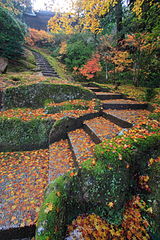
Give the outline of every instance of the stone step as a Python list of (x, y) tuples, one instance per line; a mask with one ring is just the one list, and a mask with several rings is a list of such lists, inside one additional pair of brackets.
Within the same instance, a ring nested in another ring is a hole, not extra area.
[(43, 69), (42, 72), (47, 73), (56, 74), (58, 73), (53, 70)]
[[(112, 110), (108, 109), (110, 110), (103, 110), (102, 115), (102, 116), (108, 120), (109, 120), (119, 126), (123, 128), (131, 128), (133, 126), (132, 123), (131, 123), (126, 119), (124, 119), (120, 117), (115, 114), (109, 113), (112, 111), (116, 112), (117, 111), (121, 111), (121, 110), (116, 110), (118, 109)], [(127, 111), (132, 111), (130, 110), (126, 110)], [(123, 111), (124, 111), (123, 109), (122, 112)]]
[(49, 63), (40, 53), (34, 52), (33, 51), (34, 57), (35, 55), (37, 65), (40, 69), (43, 75), (43, 76), (50, 77), (55, 77), (60, 78), (58, 74), (54, 69)]
[(132, 103), (134, 104), (125, 103), (127, 104), (123, 103), (118, 103), (120, 104), (116, 103), (118, 104), (110, 103), (103, 103), (102, 105), (103, 109), (107, 110), (108, 109), (116, 109), (118, 110), (122, 109), (120, 110), (125, 109), (129, 109), (127, 110), (132, 109), (132, 110), (135, 109), (133, 110), (140, 109), (146, 109), (148, 108), (148, 104), (138, 104), (134, 103), (136, 104)]
[(34, 225), (31, 226), (15, 228), (7, 229), (9, 230), (0, 231), (0, 239), (3, 240), (29, 240), (33, 239), (34, 236), (35, 238), (35, 232), (36, 226)]
[(98, 99), (102, 100), (117, 99), (123, 99), (123, 95), (121, 94), (112, 93), (104, 92), (95, 92), (96, 95)]
[(96, 87), (87, 87), (87, 89), (88, 89), (95, 92), (101, 92), (104, 91), (100, 88)]
[(123, 131), (121, 130), (123, 129), (114, 123), (110, 121), (103, 117), (98, 117), (93, 119), (85, 121), (84, 123), (90, 131), (100, 139), (100, 141), (105, 141), (103, 140), (109, 139), (116, 136), (119, 132)]
[[(107, 116), (107, 118), (111, 119), (115, 118), (113, 119), (118, 119), (118, 121), (122, 121), (124, 123), (128, 123), (130, 126), (131, 127), (133, 122), (134, 123), (137, 122), (141, 116), (147, 116), (150, 112), (147, 110), (140, 110), (142, 109), (134, 110), (126, 110), (128, 109), (122, 110), (114, 110), (108, 109), (110, 110), (103, 110), (103, 114)], [(126, 125), (123, 127), (127, 127)]]
[(62, 175), (71, 170), (76, 166), (74, 160), (72, 156), (72, 152), (69, 144), (68, 139), (64, 139), (66, 140), (61, 140), (50, 145), (49, 148), (49, 172), (48, 177), (49, 183), (59, 176)]
[(95, 145), (95, 144), (88, 134), (81, 128), (82, 129), (77, 129), (68, 133), (68, 137), (70, 142), (70, 144), (73, 154), (74, 158), (78, 165), (79, 164), (80, 164), (89, 158), (92, 158), (93, 156), (93, 149)]
[(52, 73), (54, 74), (49, 73), (51, 74), (43, 72), (42, 71), (43, 76), (50, 77), (55, 77), (60, 78), (59, 75)]

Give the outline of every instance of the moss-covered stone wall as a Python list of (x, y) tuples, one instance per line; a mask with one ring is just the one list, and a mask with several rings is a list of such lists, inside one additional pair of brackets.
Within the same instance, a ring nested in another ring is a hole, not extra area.
[(54, 122), (54, 120), (48, 119), (36, 119), (29, 121), (22, 121), (21, 119), (13, 118), (10, 119), (2, 117), (0, 119), (0, 150), (3, 151), (8, 151), (29, 150), (43, 148), (47, 146), (48, 146), (49, 137), (49, 133), (51, 129)]
[(3, 98), (3, 108), (5, 109), (21, 107), (27, 107), (36, 108), (44, 106), (45, 103), (50, 101), (61, 102), (74, 99), (80, 99), (90, 100), (94, 98), (94, 94), (91, 92), (81, 87), (67, 84), (57, 84), (37, 83), (39, 84), (26, 85), (15, 87), (8, 88), (4, 91)]

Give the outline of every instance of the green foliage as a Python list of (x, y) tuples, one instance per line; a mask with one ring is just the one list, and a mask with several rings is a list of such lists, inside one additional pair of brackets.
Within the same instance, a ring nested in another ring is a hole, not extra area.
[(82, 41), (78, 41), (72, 44), (68, 44), (67, 49), (67, 55), (65, 59), (64, 60), (68, 68), (71, 70), (76, 66), (76, 67), (80, 67), (85, 63), (89, 56), (91, 56), (92, 50), (92, 49), (86, 47), (86, 46)]
[(28, 107), (35, 108), (44, 106), (45, 102), (51, 100), (49, 101), (61, 102), (74, 99), (79, 99), (81, 98), (87, 100), (94, 98), (94, 94), (87, 90), (82, 88), (82, 87), (66, 84), (57, 84), (37, 83), (39, 84), (25, 85), (17, 87), (7, 88), (4, 92), (3, 103), (4, 109), (14, 108), (21, 107)]
[(1, 151), (10, 151), (25, 150), (29, 150), (46, 147), (48, 144), (49, 133), (51, 129), (54, 122), (54, 120), (36, 119), (29, 121), (22, 121), (21, 119), (13, 118), (8, 119), (8, 118), (1, 117), (0, 120), (0, 147)]
[(152, 113), (148, 115), (150, 116), (147, 116), (151, 119), (155, 119), (154, 120), (160, 121), (160, 112), (156, 112), (158, 113)]
[(145, 92), (145, 100), (147, 101), (151, 101), (154, 97), (155, 99), (156, 93), (156, 92), (154, 88), (147, 88)]
[(4, 57), (6, 57), (10, 59), (17, 59), (22, 55), (23, 51), (24, 37), (25, 33), (24, 26), (23, 27), (19, 20), (18, 20), (7, 10), (1, 7), (0, 8), (0, 55)]
[(94, 40), (92, 36), (84, 36), (80, 34), (76, 34), (72, 36), (72, 37), (68, 42), (67, 47), (67, 51), (66, 56), (64, 59), (65, 64), (67, 65), (68, 69), (73, 70), (73, 69), (75, 66), (79, 68), (80, 67), (84, 64), (86, 63), (86, 62), (91, 56), (95, 49), (95, 44)]

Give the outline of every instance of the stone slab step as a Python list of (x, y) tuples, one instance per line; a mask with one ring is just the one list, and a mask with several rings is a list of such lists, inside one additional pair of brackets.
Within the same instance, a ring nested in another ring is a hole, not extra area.
[(49, 63), (40, 53), (34, 52), (33, 51), (34, 57), (35, 55), (37, 65), (40, 69), (43, 75), (43, 76), (50, 77), (55, 77), (60, 78), (60, 77), (57, 73), (52, 67)]
[(104, 114), (108, 117), (119, 119), (120, 121), (127, 122), (131, 125), (136, 122), (140, 120), (138, 119), (142, 116), (147, 116), (150, 112), (147, 110), (140, 110), (142, 109), (134, 110), (114, 110), (108, 109), (110, 110), (103, 110), (103, 114)]
[(93, 149), (95, 145), (95, 144), (87, 133), (81, 128), (82, 129), (77, 129), (68, 133), (68, 136), (72, 150), (74, 157), (77, 163), (80, 164), (89, 158), (92, 158), (93, 156)]
[(36, 227), (37, 226), (33, 225), (28, 227), (12, 228), (7, 230), (1, 231), (0, 232), (0, 239), (3, 240), (29, 240), (33, 239), (34, 236), (35, 238), (35, 231)]
[(42, 72), (43, 75), (49, 77), (55, 77), (60, 78), (59, 75), (52, 73), (54, 74), (49, 73), (51, 74)]
[(53, 70), (51, 70), (43, 69), (42, 72), (45, 73), (51, 74), (49, 73), (53, 74), (57, 74), (58, 73)]
[(110, 103), (103, 103), (102, 105), (103, 109), (115, 109), (119, 110), (122, 109), (120, 110), (125, 109), (135, 109), (133, 110), (140, 109), (146, 109), (148, 108), (148, 104), (137, 104), (135, 103), (131, 104), (127, 103), (129, 104), (125, 103), (127, 104), (123, 103), (118, 103), (120, 104), (116, 103), (118, 104)]
[(84, 122), (87, 127), (101, 140), (99, 141), (105, 141), (103, 140), (109, 139), (116, 136), (122, 129), (122, 128), (110, 121), (103, 117), (99, 117), (92, 119)]
[(73, 158), (72, 156), (72, 152), (69, 144), (68, 139), (64, 139), (66, 140), (61, 140), (50, 145), (49, 148), (49, 172), (48, 177), (49, 183), (59, 176), (62, 175), (71, 170), (75, 167), (75, 163)]
[[(126, 119), (120, 118), (122, 117), (115, 115), (117, 114), (112, 114), (108, 111), (115, 111), (113, 112), (120, 111), (122, 110), (116, 110), (118, 109), (112, 110), (108, 109), (110, 110), (103, 110), (102, 115), (102, 116), (108, 120), (109, 120), (119, 126), (123, 128), (131, 128), (133, 126), (132, 123), (131, 123)], [(130, 111), (132, 110), (128, 110), (126, 111)]]
[(87, 89), (88, 89), (95, 92), (101, 92), (104, 91), (100, 88), (96, 87), (87, 87)]
[(96, 95), (98, 99), (102, 100), (117, 99), (123, 99), (123, 95), (122, 94), (118, 94), (105, 92), (95, 92)]

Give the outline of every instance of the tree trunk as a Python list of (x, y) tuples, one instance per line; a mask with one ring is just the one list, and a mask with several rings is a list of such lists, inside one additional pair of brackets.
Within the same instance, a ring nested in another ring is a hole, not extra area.
[(107, 63), (106, 66), (106, 81), (108, 81), (108, 72)]
[(123, 30), (123, 26), (122, 21), (123, 17), (122, 2), (123, 1), (119, 0), (117, 5), (115, 7), (116, 23), (117, 27), (117, 41), (118, 45), (121, 45), (120, 42), (121, 41), (123, 40), (125, 36), (124, 35)]
[(133, 67), (133, 83), (137, 88), (139, 84), (139, 64), (136, 62), (134, 62)]

